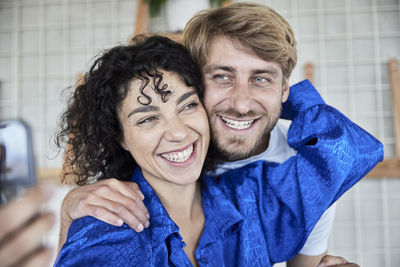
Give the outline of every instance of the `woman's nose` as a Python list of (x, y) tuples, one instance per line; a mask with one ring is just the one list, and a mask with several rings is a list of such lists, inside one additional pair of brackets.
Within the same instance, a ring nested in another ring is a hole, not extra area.
[(176, 118), (168, 121), (166, 127), (165, 134), (164, 136), (167, 141), (172, 142), (179, 142), (183, 141), (186, 137), (188, 132), (188, 129), (186, 125), (182, 119)]

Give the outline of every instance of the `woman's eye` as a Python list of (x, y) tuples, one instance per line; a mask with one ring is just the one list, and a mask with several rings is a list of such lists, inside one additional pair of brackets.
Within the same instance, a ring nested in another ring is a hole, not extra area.
[(154, 122), (157, 118), (153, 116), (152, 117), (148, 117), (144, 119), (137, 122), (138, 125), (141, 125), (153, 122), (153, 120)]
[(199, 104), (195, 102), (192, 102), (184, 106), (182, 110), (190, 110), (198, 106)]
[(213, 76), (215, 78), (213, 79), (220, 80), (227, 80), (230, 78), (226, 75), (222, 74), (217, 74)]

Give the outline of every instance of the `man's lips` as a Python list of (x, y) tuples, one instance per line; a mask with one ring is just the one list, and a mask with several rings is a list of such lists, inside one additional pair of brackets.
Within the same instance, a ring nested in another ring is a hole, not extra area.
[(222, 116), (218, 116), (222, 119), (221, 120), (227, 127), (238, 130), (244, 130), (250, 128), (257, 120), (258, 119), (244, 120), (236, 120), (230, 119)]

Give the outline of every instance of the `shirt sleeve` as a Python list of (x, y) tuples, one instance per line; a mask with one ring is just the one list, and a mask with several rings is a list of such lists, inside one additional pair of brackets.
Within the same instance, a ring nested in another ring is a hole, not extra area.
[(297, 255), (304, 245), (308, 236), (324, 212), (342, 195), (370, 171), (377, 163), (383, 159), (383, 146), (379, 141), (355, 124), (334, 108), (324, 104), (317, 104), (299, 112), (289, 128), (288, 135), (288, 143), (293, 149), (297, 150), (297, 154), (280, 164), (262, 161), (254, 162), (242, 168), (225, 173), (218, 179), (227, 194), (234, 194), (232, 198), (244, 216), (252, 219), (251, 225), (259, 219), (260, 230), (259, 234), (263, 236), (271, 263), (287, 261)]
[(352, 122), (337, 110), (325, 104), (318, 104), (300, 112), (293, 121), (288, 131), (288, 144), (299, 152), (280, 165), (271, 166), (267, 163), (263, 163), (263, 173), (272, 178), (264, 179), (266, 184), (263, 191), (270, 194), (261, 198), (260, 205), (265, 205), (264, 209), (272, 211), (266, 217), (266, 232), (270, 250), (270, 255), (274, 262), (281, 262), (280, 256), (290, 258), (296, 255), (304, 245), (305, 240), (301, 232), (306, 233), (306, 238), (325, 210), (333, 203), (346, 191), (368, 173), (377, 163), (383, 159), (383, 145), (372, 136)]
[(67, 240), (63, 246), (58, 256), (54, 265), (55, 267), (60, 266), (64, 267), (69, 266), (150, 266), (150, 260), (147, 247), (138, 242), (134, 242), (136, 234), (126, 225), (119, 227), (113, 226), (91, 217), (87, 216), (74, 221), (72, 223), (69, 230)]

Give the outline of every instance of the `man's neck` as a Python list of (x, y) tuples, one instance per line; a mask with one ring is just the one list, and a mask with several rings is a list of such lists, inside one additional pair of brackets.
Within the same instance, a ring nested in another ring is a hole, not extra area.
[(249, 158), (260, 154), (267, 150), (267, 147), (268, 149), (271, 134), (269, 132), (265, 137), (262, 142), (256, 144), (255, 149), (254, 149), (248, 154), (242, 156), (244, 157), (237, 157), (234, 159), (230, 160), (229, 157), (227, 157), (223, 158), (223, 161), (228, 162), (233, 162), (247, 159)]

